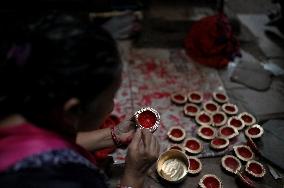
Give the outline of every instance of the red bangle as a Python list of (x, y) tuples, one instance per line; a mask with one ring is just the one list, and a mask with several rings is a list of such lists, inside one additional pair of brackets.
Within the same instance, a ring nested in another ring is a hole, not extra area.
[(122, 145), (122, 143), (120, 139), (116, 136), (114, 132), (114, 128), (111, 128), (111, 133), (112, 139), (116, 146), (118, 147)]

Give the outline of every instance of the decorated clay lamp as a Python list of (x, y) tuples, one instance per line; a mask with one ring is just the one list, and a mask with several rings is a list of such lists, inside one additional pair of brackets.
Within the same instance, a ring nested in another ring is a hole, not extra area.
[(199, 186), (202, 188), (221, 188), (223, 187), (222, 184), (221, 180), (215, 175), (211, 174), (207, 174), (205, 175), (201, 178), (199, 182)]
[(197, 105), (190, 103), (191, 104), (186, 104), (184, 107), (184, 114), (187, 116), (193, 117), (197, 115), (200, 111), (200, 109)]
[(203, 148), (203, 145), (202, 144), (198, 139), (194, 138), (187, 138), (184, 143), (184, 147), (185, 151), (189, 153), (190, 154), (197, 154), (201, 152), (202, 152)]
[(221, 107), (224, 112), (229, 115), (236, 115), (238, 112), (238, 107), (234, 104), (230, 103), (226, 103), (221, 106), (223, 107)]
[(253, 125), (247, 129), (245, 130), (245, 134), (246, 136), (251, 138), (254, 139), (259, 138), (263, 135), (264, 131), (262, 127), (260, 125), (256, 124), (254, 125)]
[(237, 145), (239, 146), (234, 146), (233, 148), (236, 155), (240, 160), (244, 161), (248, 161), (254, 158), (254, 154), (252, 150), (251, 150), (249, 146), (243, 145)]
[(216, 103), (212, 101), (208, 101), (204, 103), (203, 102), (203, 107), (204, 111), (208, 112), (209, 113), (213, 113), (219, 111), (219, 105)]
[(195, 118), (196, 122), (200, 125), (206, 125), (210, 126), (212, 123), (212, 119), (211, 115), (204, 111), (202, 111), (196, 115)]
[(240, 114), (239, 115), (238, 117), (243, 120), (246, 126), (250, 126), (256, 123), (256, 120), (254, 116), (246, 112), (244, 112)]
[(225, 125), (227, 122), (227, 117), (225, 113), (221, 112), (216, 112), (211, 115), (212, 119), (212, 125), (218, 127)]
[(254, 181), (252, 180), (247, 176), (246, 176), (244, 172), (238, 172), (237, 175), (238, 175), (237, 177), (237, 181), (239, 185), (239, 187), (250, 188), (256, 188), (256, 185)]
[(168, 134), (169, 139), (175, 142), (180, 142), (185, 139), (186, 134), (185, 130), (182, 127), (176, 126), (172, 127), (171, 127), (167, 134)]
[(171, 95), (171, 99), (173, 103), (180, 105), (185, 104), (187, 102), (187, 98), (184, 94), (180, 93), (174, 93)]
[(237, 136), (239, 133), (237, 129), (231, 126), (224, 126), (220, 128), (219, 131), (218, 130), (220, 136), (223, 137), (228, 138), (226, 139), (231, 139)]
[(202, 169), (202, 164), (200, 160), (198, 158), (194, 157), (189, 157), (188, 160), (189, 160), (189, 164), (188, 173), (192, 175), (198, 174)]
[(251, 161), (248, 161), (245, 167), (245, 171), (249, 174), (255, 178), (260, 178), (264, 176), (266, 172), (266, 171), (264, 167), (261, 163), (254, 160), (249, 160)]
[(191, 91), (193, 92), (189, 92), (187, 98), (188, 96), (188, 101), (192, 103), (198, 104), (202, 102), (203, 100), (203, 96), (201, 92), (195, 91)]
[(229, 118), (227, 124), (230, 126), (235, 127), (238, 131), (243, 129), (245, 126), (245, 125), (244, 121), (236, 116), (233, 116)]
[(227, 138), (219, 137), (215, 137), (212, 141), (211, 139), (210, 146), (210, 147), (216, 150), (221, 150), (227, 148), (229, 144), (229, 140)]
[(142, 108), (136, 112), (134, 114), (137, 126), (141, 129), (147, 129), (151, 132), (153, 132), (159, 127), (160, 121), (160, 116), (158, 112), (154, 109), (150, 107), (144, 107), (146, 108)]
[(211, 140), (216, 137), (217, 133), (215, 129), (210, 126), (202, 126), (198, 128), (197, 134), (202, 138), (206, 140)]
[(240, 170), (242, 166), (240, 160), (234, 156), (232, 155), (226, 155), (222, 157), (221, 162), (222, 167), (228, 172), (235, 174), (237, 174)]
[(219, 92), (213, 92), (213, 98), (216, 102), (220, 103), (224, 103), (228, 102), (228, 96), (223, 93)]

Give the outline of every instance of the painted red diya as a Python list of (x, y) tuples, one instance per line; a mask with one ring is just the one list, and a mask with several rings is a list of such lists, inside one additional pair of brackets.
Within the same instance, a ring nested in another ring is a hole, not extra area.
[(220, 103), (224, 103), (228, 102), (228, 96), (223, 93), (219, 92), (213, 92), (213, 98), (216, 102)]
[(239, 146), (234, 146), (233, 148), (235, 153), (237, 157), (243, 161), (248, 161), (254, 158), (254, 154), (250, 148), (249, 146), (243, 145), (237, 145)]
[(202, 126), (198, 129), (197, 133), (200, 137), (206, 140), (211, 140), (216, 137), (217, 133), (215, 129), (209, 126)]
[(260, 178), (264, 176), (266, 172), (266, 171), (264, 167), (261, 163), (254, 160), (249, 160), (251, 161), (248, 161), (245, 167), (245, 171), (252, 176), (256, 178)]
[(214, 138), (212, 141), (211, 139), (210, 146), (210, 147), (216, 150), (221, 150), (227, 148), (229, 144), (229, 140), (226, 138), (221, 137), (218, 137)]
[(160, 116), (158, 112), (154, 109), (150, 107), (144, 107), (146, 108), (142, 108), (136, 112), (134, 114), (136, 122), (140, 129), (147, 129), (151, 132), (153, 132), (159, 127), (160, 121)]
[(238, 117), (243, 120), (246, 126), (250, 126), (256, 123), (256, 120), (254, 116), (249, 113), (245, 112), (244, 112), (240, 114), (239, 115)]
[(198, 158), (194, 157), (189, 157), (188, 160), (189, 160), (189, 164), (188, 173), (192, 175), (198, 174), (202, 169), (202, 164), (200, 160)]
[(222, 167), (228, 172), (235, 174), (237, 174), (240, 170), (242, 166), (240, 160), (234, 156), (232, 155), (226, 155), (222, 157), (221, 162)]
[(196, 105), (191, 103), (192, 104), (186, 104), (184, 107), (184, 113), (185, 115), (193, 117), (194, 116), (200, 112), (200, 108)]
[(178, 126), (173, 126), (175, 127), (171, 127), (167, 134), (170, 140), (174, 141), (175, 142), (179, 142), (185, 139), (186, 133), (184, 129)]
[(227, 122), (227, 117), (225, 113), (221, 112), (216, 112), (211, 115), (212, 119), (212, 125), (218, 127), (225, 125)]
[(238, 107), (234, 104), (230, 103), (226, 103), (221, 106), (223, 107), (221, 107), (224, 112), (229, 115), (236, 115), (238, 112)]
[(204, 111), (208, 112), (209, 113), (213, 113), (219, 111), (220, 106), (216, 103), (212, 101), (208, 101), (204, 103), (203, 102), (203, 107)]
[(175, 93), (171, 95), (171, 98), (172, 102), (179, 105), (184, 104), (187, 102), (187, 98), (184, 94), (180, 93)]
[(221, 137), (224, 137), (228, 139), (231, 139), (237, 136), (239, 133), (237, 129), (231, 126), (224, 126), (218, 129), (220, 130), (218, 132)]
[(222, 184), (221, 180), (215, 175), (211, 174), (207, 174), (205, 175), (201, 178), (199, 182), (199, 186), (202, 188), (221, 188), (223, 187)]
[(182, 152), (184, 152), (184, 150), (182, 146), (178, 145), (174, 144), (176, 145), (171, 145), (168, 150), (172, 150), (173, 149), (178, 150)]
[(235, 127), (238, 131), (243, 129), (245, 126), (245, 125), (244, 121), (236, 116), (233, 116), (229, 118), (227, 124), (230, 126)]
[(188, 138), (184, 143), (184, 147), (185, 151), (191, 154), (197, 154), (201, 152), (202, 152), (203, 148), (203, 144), (200, 142), (201, 141), (195, 138)]
[(245, 134), (246, 136), (254, 139), (258, 138), (262, 136), (264, 132), (263, 128), (259, 125), (258, 124), (254, 124), (256, 125), (253, 125), (247, 129), (245, 130)]
[(203, 96), (201, 92), (195, 91), (191, 91), (193, 92), (189, 92), (187, 98), (188, 96), (188, 100), (189, 102), (198, 104), (202, 102), (203, 100)]
[(242, 172), (238, 172), (237, 175), (238, 175), (237, 178), (237, 182), (238, 182), (240, 187), (249, 188), (256, 188), (256, 185), (254, 181), (249, 178), (249, 177), (245, 175), (246, 174)]
[(202, 111), (196, 115), (195, 118), (196, 122), (200, 125), (205, 125), (210, 126), (212, 123), (212, 119), (211, 115), (204, 111)]

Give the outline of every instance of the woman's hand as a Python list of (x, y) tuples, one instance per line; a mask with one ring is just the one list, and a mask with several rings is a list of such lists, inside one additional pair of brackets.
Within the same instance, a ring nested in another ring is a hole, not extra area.
[(144, 179), (146, 175), (148, 170), (156, 161), (159, 155), (160, 150), (160, 146), (155, 136), (146, 129), (141, 130), (137, 128), (137, 130), (133, 138), (133, 139), (128, 148), (128, 154), (127, 154), (125, 170), (124, 175), (121, 182), (122, 185), (130, 186), (135, 188), (142, 187), (144, 182)]
[(134, 117), (132, 117), (125, 120), (121, 122), (121, 123), (114, 127), (114, 133), (122, 144), (123, 145), (128, 145), (131, 141), (134, 135), (136, 127), (135, 122), (133, 118)]

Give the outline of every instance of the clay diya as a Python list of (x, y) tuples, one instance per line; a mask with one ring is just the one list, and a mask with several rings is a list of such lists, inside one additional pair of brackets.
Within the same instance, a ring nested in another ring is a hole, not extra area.
[(184, 147), (185, 151), (191, 154), (197, 154), (201, 152), (202, 152), (203, 148), (203, 145), (202, 144), (198, 139), (194, 138), (187, 138), (184, 143)]
[(211, 140), (216, 137), (217, 133), (215, 129), (209, 126), (202, 126), (198, 128), (197, 133), (200, 137), (206, 140)]
[(211, 115), (204, 111), (202, 111), (196, 115), (195, 118), (196, 122), (200, 125), (205, 125), (210, 126), (212, 123), (212, 119)]
[(245, 125), (244, 121), (236, 116), (233, 116), (229, 118), (227, 124), (230, 126), (235, 127), (238, 131), (243, 129), (245, 126)]
[(188, 173), (192, 175), (198, 174), (202, 169), (202, 164), (200, 160), (198, 158), (194, 157), (189, 157), (188, 160), (189, 160), (189, 164)]
[(211, 115), (212, 119), (212, 125), (218, 127), (225, 125), (227, 122), (227, 117), (225, 113), (221, 112), (216, 112)]
[(184, 107), (184, 113), (185, 115), (193, 117), (194, 116), (200, 112), (200, 108), (196, 105), (191, 103), (190, 104), (186, 104)]
[(221, 137), (215, 137), (212, 141), (211, 139), (210, 146), (210, 147), (216, 150), (221, 150), (227, 148), (229, 144), (229, 140), (227, 138)]
[(245, 167), (245, 171), (252, 176), (256, 178), (260, 178), (264, 176), (266, 172), (266, 171), (264, 167), (261, 163), (254, 160), (249, 160), (251, 161), (248, 161)]
[(244, 112), (240, 114), (239, 113), (238, 117), (243, 120), (246, 126), (250, 126), (256, 123), (256, 120), (254, 116), (249, 113), (245, 112)]
[(144, 107), (146, 108), (142, 108), (136, 112), (135, 111), (134, 117), (135, 115), (135, 119), (137, 126), (141, 129), (147, 129), (151, 132), (153, 132), (159, 127), (160, 121), (160, 116), (158, 112), (154, 109), (150, 107)]
[(222, 184), (221, 180), (215, 175), (211, 174), (207, 174), (205, 175), (201, 178), (199, 182), (199, 186), (202, 188), (221, 188), (223, 187)]
[(187, 98), (188, 96), (188, 100), (189, 102), (198, 104), (202, 102), (203, 100), (203, 96), (201, 92), (195, 91), (191, 91), (193, 92), (189, 92)]
[(224, 103), (228, 102), (228, 96), (223, 93), (219, 92), (213, 92), (213, 98), (216, 102), (220, 103)]
[(203, 107), (204, 111), (208, 112), (209, 113), (213, 113), (219, 111), (220, 106), (216, 103), (212, 101), (208, 101), (204, 103), (203, 102)]
[(172, 150), (173, 149), (178, 150), (182, 152), (185, 152), (182, 146), (175, 144), (173, 145), (171, 145), (168, 149), (168, 150)]
[(220, 130), (218, 132), (220, 136), (228, 139), (231, 139), (237, 136), (239, 133), (237, 129), (231, 126), (224, 126), (218, 129)]
[(185, 139), (186, 135), (186, 134), (185, 130), (181, 127), (177, 126), (173, 126), (175, 127), (171, 127), (167, 134), (170, 140), (171, 140), (175, 142), (180, 142)]
[(236, 115), (238, 112), (238, 107), (234, 104), (230, 103), (226, 103), (221, 106), (223, 107), (221, 107), (224, 112), (229, 115)]
[(240, 160), (234, 156), (232, 155), (226, 155), (222, 157), (221, 162), (222, 167), (228, 172), (235, 174), (237, 174), (240, 170), (242, 166)]
[(256, 125), (253, 125), (247, 129), (245, 130), (245, 134), (246, 136), (251, 138), (254, 139), (258, 138), (262, 136), (264, 132), (263, 128), (259, 125), (258, 124), (254, 124)]
[(250, 179), (249, 177), (245, 175), (246, 174), (242, 172), (238, 172), (237, 175), (238, 175), (236, 181), (237, 179), (238, 184), (239, 182), (239, 187), (250, 188), (256, 188), (256, 186), (255, 182)]
[(245, 161), (245, 162), (250, 160), (254, 158), (254, 156), (255, 156), (253, 152), (250, 148), (249, 146), (243, 145), (237, 145), (239, 146), (234, 146), (233, 148), (236, 155), (240, 160)]
[(171, 99), (173, 103), (180, 105), (185, 104), (187, 102), (187, 98), (186, 95), (185, 95), (181, 93), (174, 93), (171, 95)]

